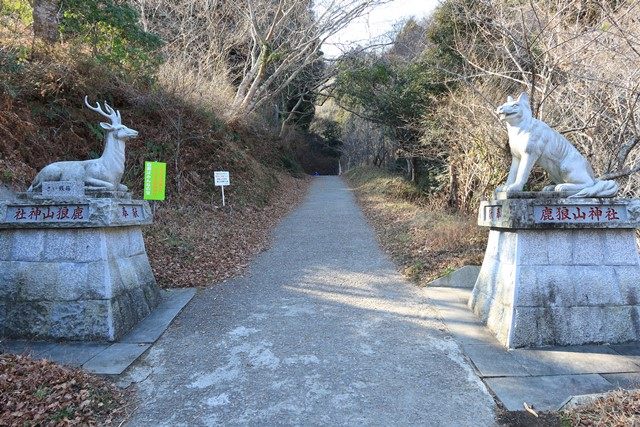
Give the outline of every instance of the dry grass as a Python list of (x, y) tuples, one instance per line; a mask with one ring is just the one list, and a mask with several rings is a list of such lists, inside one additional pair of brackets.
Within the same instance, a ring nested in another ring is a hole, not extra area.
[(222, 69), (205, 74), (199, 72), (193, 68), (192, 64), (185, 63), (181, 58), (171, 58), (160, 66), (156, 76), (159, 84), (166, 92), (177, 96), (194, 106), (207, 108), (220, 117), (225, 117), (228, 113), (228, 106), (232, 103), (234, 96), (234, 88), (228, 81), (226, 70)]
[(347, 177), (367, 215), (377, 232), (382, 246), (402, 268), (404, 275), (423, 287), (434, 279), (464, 265), (481, 263), (486, 243), (487, 233), (475, 225), (476, 218), (451, 213), (439, 207), (439, 203), (430, 200), (424, 196), (412, 185), (402, 178), (374, 168), (358, 168), (348, 173)]
[(618, 427), (631, 426), (640, 426), (640, 391), (615, 391), (598, 398), (592, 403), (562, 413), (566, 423), (575, 426), (614, 426)]

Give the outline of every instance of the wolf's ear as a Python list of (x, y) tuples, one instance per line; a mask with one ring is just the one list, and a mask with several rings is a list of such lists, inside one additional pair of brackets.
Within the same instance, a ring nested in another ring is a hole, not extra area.
[(508, 96), (507, 98), (507, 102), (513, 102), (514, 100), (512, 96)]
[(526, 92), (522, 92), (519, 96), (517, 100), (519, 104), (520, 103), (529, 104), (529, 97), (527, 93)]

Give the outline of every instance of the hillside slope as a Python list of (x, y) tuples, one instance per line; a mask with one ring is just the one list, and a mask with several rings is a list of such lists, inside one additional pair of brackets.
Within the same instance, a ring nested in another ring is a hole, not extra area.
[[(156, 222), (145, 229), (147, 248), (154, 271), (161, 286), (200, 286), (216, 282), (238, 272), (250, 256), (265, 246), (270, 225), (286, 212), (304, 192), (305, 180), (293, 177), (295, 163), (286, 145), (268, 130), (257, 125), (227, 124), (210, 109), (191, 104), (150, 81), (135, 80), (108, 70), (92, 60), (75, 58), (63, 51), (53, 51), (26, 59), (21, 57), (18, 50), (0, 49), (0, 181), (13, 189), (24, 191), (39, 169), (52, 161), (95, 158), (101, 154), (103, 146), (102, 129), (97, 125), (102, 118), (82, 105), (85, 94), (92, 100), (104, 100), (121, 111), (124, 124), (139, 131), (139, 137), (127, 143), (125, 175), (123, 181), (137, 198), (141, 196), (144, 161), (162, 161), (167, 163), (167, 201), (156, 203)], [(226, 192), (229, 208), (220, 210), (219, 189), (212, 185), (213, 170), (230, 170), (232, 183)]]

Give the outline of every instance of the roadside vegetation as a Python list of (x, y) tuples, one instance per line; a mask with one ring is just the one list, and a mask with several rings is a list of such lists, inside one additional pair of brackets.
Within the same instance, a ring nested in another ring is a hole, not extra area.
[(640, 392), (636, 391), (616, 391), (597, 398), (591, 403), (563, 412), (561, 415), (565, 423), (575, 426), (636, 426), (640, 424)]
[[(397, 32), (388, 49), (381, 51), (351, 50), (338, 59), (336, 83), (317, 114), (340, 125), (343, 144), (343, 170), (366, 164), (402, 174), (426, 195), (434, 195), (446, 207), (462, 212), (474, 212), (478, 202), (505, 181), (510, 161), (506, 130), (495, 113), (495, 108), (506, 101), (507, 96), (529, 92), (534, 115), (548, 123), (571, 141), (591, 162), (597, 176), (618, 179), (624, 195), (636, 195), (640, 166), (640, 25), (640, 4), (636, 1), (535, 0), (530, 2), (446, 0), (428, 18), (408, 20)], [(545, 180), (544, 171), (536, 169), (528, 189), (539, 189)]]
[(486, 248), (487, 231), (477, 227), (475, 215), (458, 213), (440, 208), (438, 200), (427, 196), (415, 185), (398, 174), (393, 174), (374, 167), (359, 167), (347, 172), (346, 177), (376, 231), (381, 245), (392, 257), (407, 278), (422, 286), (439, 277), (465, 265), (480, 265)]

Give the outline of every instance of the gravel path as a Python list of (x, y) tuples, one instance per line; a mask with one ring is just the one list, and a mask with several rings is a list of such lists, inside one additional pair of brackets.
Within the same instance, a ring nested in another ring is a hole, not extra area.
[(494, 423), (494, 403), (482, 382), (478, 379), (419, 288), (405, 281), (382, 251), (347, 186), (337, 177), (317, 177), (305, 202), (281, 223), (275, 232), (273, 246), (254, 261), (245, 276), (200, 292), (164, 335), (125, 377), (138, 381), (140, 404), (129, 425), (432, 425), (490, 425)]

